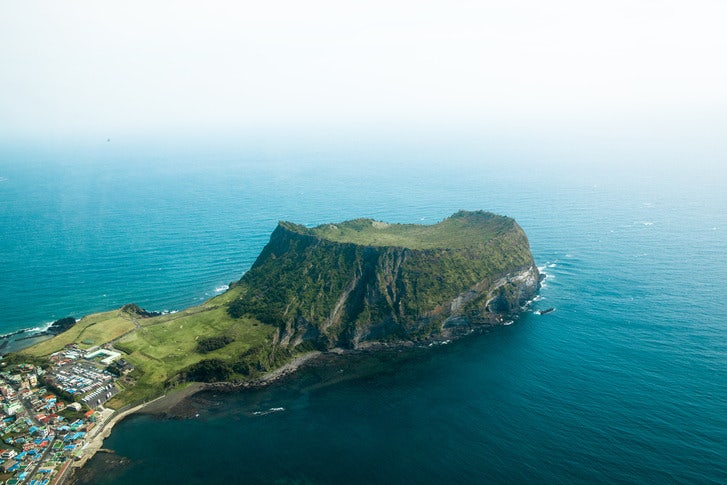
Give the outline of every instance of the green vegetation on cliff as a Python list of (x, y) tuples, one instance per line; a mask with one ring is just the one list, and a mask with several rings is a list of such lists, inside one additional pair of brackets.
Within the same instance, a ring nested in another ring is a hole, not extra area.
[[(524, 232), (512, 219), (484, 212), (466, 212), (462, 211), (434, 225), (390, 224), (364, 219), (309, 228), (287, 222), (281, 222), (256, 262), (237, 284), (241, 296), (229, 304), (229, 314), (234, 317), (248, 316), (279, 328), (281, 341), (296, 344), (309, 340), (319, 348), (356, 346), (367, 340), (394, 340), (427, 337), (440, 332), (447, 319), (462, 315), (472, 321), (494, 321), (498, 314), (513, 310), (533, 296), (537, 288), (537, 274)], [(506, 304), (495, 311), (488, 306), (491, 287), (497, 280), (522, 271), (530, 271), (534, 277), (525, 285), (509, 284)], [(452, 308), (466, 301), (466, 308)]]

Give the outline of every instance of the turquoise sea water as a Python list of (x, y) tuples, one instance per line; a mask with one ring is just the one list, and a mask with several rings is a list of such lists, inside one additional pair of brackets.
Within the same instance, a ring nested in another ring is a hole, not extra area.
[[(119, 424), (105, 445), (130, 461), (111, 473), (95, 474), (84, 483), (470, 483), (496, 482), (583, 483), (643, 482), (727, 483), (727, 328), (721, 296), (727, 276), (727, 184), (719, 178), (677, 178), (668, 173), (546, 168), (516, 160), (465, 160), (454, 165), (429, 156), (368, 160), (366, 153), (331, 156), (270, 157), (169, 155), (129, 148), (75, 158), (73, 153), (33, 154), (7, 150), (0, 164), (0, 334), (35, 326), (69, 315), (77, 316), (134, 302), (150, 310), (178, 310), (210, 297), (249, 268), (280, 218), (310, 225), (364, 216), (394, 222), (435, 222), (460, 209), (484, 209), (514, 217), (527, 232), (536, 261), (548, 275), (535, 308), (556, 307), (550, 315), (525, 314), (513, 324), (446, 345), (398, 356), (385, 355), (336, 361), (302, 371), (296, 378), (259, 391), (223, 395), (204, 394), (193, 402), (198, 416), (178, 421), (138, 415)], [(88, 466), (89, 473), (107, 466), (101, 455)]]

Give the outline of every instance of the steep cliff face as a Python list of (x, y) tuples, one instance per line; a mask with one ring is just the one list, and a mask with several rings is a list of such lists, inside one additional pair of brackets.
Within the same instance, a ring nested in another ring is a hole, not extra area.
[(406, 340), (451, 335), (469, 326), (500, 322), (506, 315), (517, 312), (539, 289), (539, 277), (524, 231), (511, 219), (484, 212), (460, 212), (435, 225), (394, 225), (363, 219), (311, 229), (286, 222), (280, 223), (254, 265), (237, 284), (242, 288), (241, 297), (230, 304), (229, 313), (236, 318), (245, 315), (279, 326), (279, 344), (296, 345), (307, 342), (318, 348), (357, 347), (372, 341)]

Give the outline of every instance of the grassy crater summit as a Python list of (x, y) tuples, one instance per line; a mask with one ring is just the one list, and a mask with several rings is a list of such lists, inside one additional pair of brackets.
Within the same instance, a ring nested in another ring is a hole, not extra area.
[(315, 236), (329, 241), (379, 247), (399, 247), (417, 250), (434, 249), (459, 249), (476, 247), (513, 229), (518, 225), (513, 219), (488, 212), (480, 211), (471, 212), (460, 211), (438, 223), (429, 225), (419, 224), (392, 224), (371, 219), (362, 218), (335, 224), (325, 224), (311, 228), (288, 222), (279, 222), (282, 227), (296, 233)]

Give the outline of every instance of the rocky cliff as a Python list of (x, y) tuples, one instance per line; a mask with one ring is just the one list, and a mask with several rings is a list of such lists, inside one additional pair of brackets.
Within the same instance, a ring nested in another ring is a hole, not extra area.
[(532, 257), (526, 235), (513, 219), (484, 212), (466, 212), (462, 211), (434, 225), (388, 224), (368, 219), (362, 219), (310, 228), (281, 221), (253, 266), (236, 285), (241, 289), (239, 298), (230, 303), (228, 311), (235, 319), (246, 315), (278, 327), (277, 342), (283, 345), (305, 345), (323, 349), (334, 347), (355, 348), (371, 342), (416, 340), (424, 338), (447, 337), (481, 325), (498, 323), (519, 310), (534, 296), (539, 287), (539, 274)]

